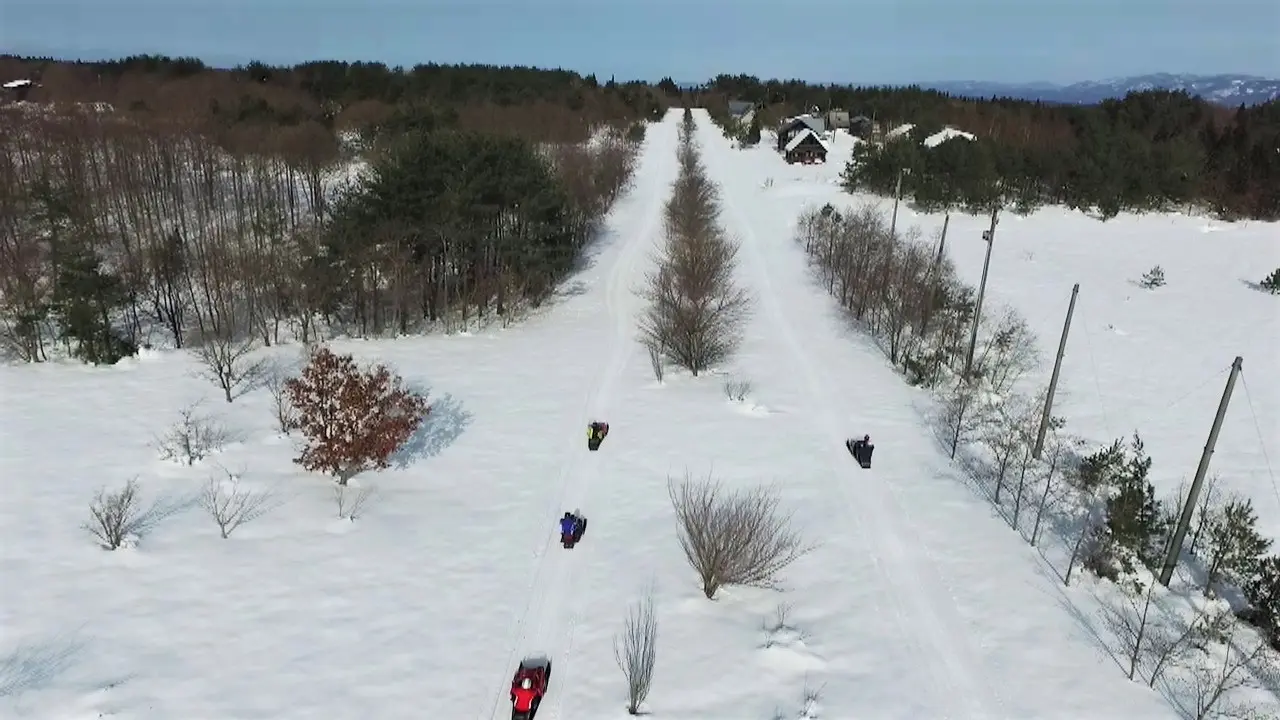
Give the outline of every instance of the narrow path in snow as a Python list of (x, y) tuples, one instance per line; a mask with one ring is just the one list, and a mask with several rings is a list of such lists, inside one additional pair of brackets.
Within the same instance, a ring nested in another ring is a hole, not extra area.
[[(597, 374), (586, 378), (579, 420), (565, 431), (568, 436), (563, 465), (556, 486), (556, 510), (546, 519), (547, 535), (541, 549), (527, 607), (503, 675), (506, 679), (524, 657), (544, 656), (553, 662), (553, 680), (539, 712), (540, 719), (559, 720), (564, 698), (572, 687), (574, 634), (581, 609), (574, 601), (575, 568), (587, 560), (594, 544), (589, 536), (571, 551), (559, 547), (556, 522), (563, 511), (577, 509), (590, 521), (595, 516), (589, 504), (590, 488), (608, 476), (608, 445), (619, 441), (615, 430), (599, 453), (588, 452), (585, 442), (586, 424), (593, 420), (609, 420), (616, 384), (636, 353), (635, 333), (638, 301), (633, 291), (634, 283), (643, 275), (669, 187), (676, 175), (677, 113), (670, 113), (662, 123), (650, 125), (638, 161), (631, 190), (618, 201), (607, 222), (603, 247), (585, 278), (586, 290), (552, 312), (578, 312), (584, 338), (574, 345), (588, 349), (602, 362), (591, 364)], [(505, 680), (491, 718), (502, 720), (510, 717)]]
[[(814, 436), (825, 440), (831, 489), (854, 515), (851, 531), (859, 533), (877, 577), (856, 579), (862, 583), (878, 583), (887, 595), (903, 646), (884, 649), (889, 654), (914, 653), (909, 664), (922, 674), (917, 684), (933, 697), (933, 706), (950, 717), (973, 719), (1002, 717), (999, 696), (983, 676), (965, 635), (964, 626), (949, 604), (951, 593), (932, 570), (918, 536), (904, 520), (905, 511), (886, 490), (887, 475), (896, 471), (891, 449), (882, 446), (872, 475), (857, 469), (844, 446), (844, 438), (856, 432), (835, 409), (834, 402), (866, 404), (867, 398), (842, 395), (834, 386), (814, 336), (825, 332), (826, 312), (813, 312), (812, 288), (787, 285), (784, 293), (774, 281), (772, 269), (803, 262), (763, 246), (738, 203), (747, 201), (742, 186), (745, 177), (726, 164), (727, 142), (702, 110), (694, 110), (699, 123), (699, 140), (709, 172), (721, 187), (725, 227), (741, 244), (742, 270), (756, 299), (756, 322), (768, 323), (790, 361), (795, 374), (784, 381), (801, 383), (808, 403), (799, 410), (812, 423)], [(858, 370), (844, 366), (845, 375)], [(860, 433), (869, 426), (855, 428)]]

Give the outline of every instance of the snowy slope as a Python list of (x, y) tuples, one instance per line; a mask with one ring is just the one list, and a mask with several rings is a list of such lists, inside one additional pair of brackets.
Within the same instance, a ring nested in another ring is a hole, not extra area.
[[(183, 353), (154, 353), (105, 370), (58, 364), (0, 368), (0, 466), (9, 482), (0, 505), (0, 717), (83, 719), (508, 718), (506, 686), (520, 657), (546, 655), (556, 666), (542, 720), (623, 718), (624, 688), (611, 651), (627, 605), (652, 587), (661, 626), (651, 713), (670, 720), (768, 720), (776, 709), (795, 718), (805, 687), (821, 691), (821, 718), (1008, 720), (1176, 717), (1156, 694), (1123, 678), (1076, 617), (1079, 601), (954, 475), (919, 418), (926, 398), (903, 385), (874, 348), (842, 325), (826, 297), (812, 285), (790, 231), (798, 210), (833, 188), (826, 176), (839, 168), (787, 168), (773, 152), (734, 152), (698, 112), (705, 163), (723, 191), (725, 225), (742, 243), (741, 278), (757, 299), (743, 352), (725, 372), (754, 381), (748, 404), (726, 402), (719, 377), (653, 379), (635, 337), (636, 289), (659, 238), (661, 205), (675, 176), (676, 111), (650, 130), (631, 192), (618, 203), (591, 263), (549, 311), (519, 326), (472, 335), (332, 343), (335, 350), (394, 365), (411, 383), (430, 388), (436, 405), (430, 426), (399, 467), (356, 479), (379, 490), (356, 522), (335, 520), (328, 481), (297, 470), (289, 442), (271, 432), (269, 398), (259, 391), (226, 405)], [(781, 592), (729, 588), (716, 603), (702, 597), (677, 545), (665, 482), (687, 471), (737, 485), (772, 481), (817, 549), (788, 569)], [(151, 496), (189, 496), (216, 470), (215, 461), (276, 494), (272, 511), (223, 540), (197, 509), (163, 520), (133, 549), (104, 554), (79, 527), (94, 489), (137, 476)], [(149, 445), (187, 403), (202, 398), (243, 440), (191, 469), (160, 463)], [(571, 552), (555, 544), (556, 518), (576, 506), (591, 520), (585, 539)], [(864, 431), (877, 441), (876, 467), (863, 472), (848, 458), (841, 439)], [(612, 428), (599, 453), (585, 451), (585, 424), (598, 417)], [(792, 606), (787, 629), (763, 631), (780, 602)]]

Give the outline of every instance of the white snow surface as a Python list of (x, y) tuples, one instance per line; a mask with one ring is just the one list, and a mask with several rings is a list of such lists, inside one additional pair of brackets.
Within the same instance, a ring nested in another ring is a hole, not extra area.
[(960, 138), (971, 141), (977, 137), (970, 133), (955, 128), (947, 127), (932, 135), (926, 138), (922, 144), (930, 148), (936, 147), (944, 142), (957, 138)]
[[(657, 674), (647, 708), (656, 719), (725, 720), (797, 716), (891, 720), (1164, 719), (1178, 716), (1154, 691), (1126, 679), (1079, 618), (1086, 593), (1069, 587), (958, 478), (921, 420), (929, 399), (904, 385), (872, 344), (850, 331), (810, 276), (791, 234), (798, 211), (816, 202), (850, 202), (834, 185), (843, 157), (816, 168), (788, 166), (768, 147), (736, 152), (697, 110), (705, 164), (721, 186), (726, 229), (741, 242), (741, 279), (757, 300), (742, 350), (726, 372), (754, 383), (746, 404), (726, 401), (719, 376), (654, 380), (636, 337), (637, 288), (661, 238), (660, 212), (676, 173), (677, 110), (649, 130), (632, 190), (616, 206), (591, 264), (551, 310), (509, 330), (382, 341), (334, 341), (333, 349), (394, 366), (411, 384), (429, 388), (436, 409), (398, 467), (352, 481), (379, 491), (356, 521), (336, 520), (329, 481), (292, 465), (294, 449), (271, 428), (270, 398), (260, 389), (226, 405), (183, 352), (150, 353), (106, 369), (56, 363), (0, 368), (0, 466), (7, 480), (0, 511), (0, 717), (80, 719), (507, 718), (510, 674), (523, 656), (547, 656), (555, 669), (540, 720), (623, 719), (626, 690), (611, 649), (628, 605), (652, 587), (660, 622)], [(1007, 221), (998, 230), (989, 299), (1019, 304), (1053, 343), (1072, 280), (1082, 282), (1076, 339), (1090, 338), (1094, 364), (1073, 344), (1064, 373), (1063, 414), (1106, 435), (1142, 428), (1159, 467), (1191, 469), (1220, 387), (1208, 386), (1172, 413), (1158, 408), (1244, 354), (1253, 400), (1271, 444), (1277, 438), (1275, 312), (1240, 282), (1277, 265), (1274, 226), (1242, 225), (1205, 237), (1189, 219), (1124, 218), (1105, 225), (1056, 210)], [(727, 588), (714, 603), (703, 598), (676, 541), (666, 482), (686, 470), (736, 486), (773, 482), (816, 549), (786, 571), (782, 591)], [(93, 491), (137, 476), (149, 497), (190, 497), (220, 465), (275, 495), (272, 510), (224, 540), (198, 508), (169, 515), (129, 549), (104, 553), (81, 528)], [(183, 406), (199, 398), (243, 439), (191, 468), (160, 463), (150, 445)], [(1254, 468), (1228, 477), (1252, 491), (1273, 531), (1280, 513), (1267, 505), (1241, 397), (1219, 445), (1215, 468)], [(955, 217), (949, 246), (966, 272), (980, 254), (979, 219)], [(591, 520), (581, 545), (565, 551), (556, 542), (557, 517), (574, 507)], [(878, 446), (872, 471), (858, 469), (841, 441), (866, 432)], [(1126, 283), (1159, 261), (1170, 284), (1149, 294)], [(781, 601), (793, 605), (789, 627), (767, 638), (761, 627)], [(585, 425), (594, 418), (611, 423), (601, 451), (586, 452)], [(804, 687), (822, 690), (819, 703), (804, 703)], [(898, 221), (932, 223), (907, 211)]]

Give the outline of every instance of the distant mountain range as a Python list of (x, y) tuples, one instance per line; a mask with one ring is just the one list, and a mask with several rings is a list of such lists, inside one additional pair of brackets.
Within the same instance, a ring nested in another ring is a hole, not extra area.
[(1210, 102), (1227, 106), (1254, 105), (1280, 98), (1280, 79), (1246, 75), (1194, 75), (1162, 73), (1064, 85), (1044, 83), (1011, 84), (975, 81), (919, 83), (924, 87), (966, 97), (984, 97), (998, 96), (1067, 104), (1094, 104), (1110, 98), (1121, 98), (1129, 92), (1160, 89), (1167, 90), (1181, 90)]
[[(1068, 104), (1095, 104), (1110, 98), (1122, 98), (1129, 92), (1158, 89), (1181, 90), (1210, 102), (1227, 106), (1256, 105), (1280, 98), (1280, 79), (1238, 74), (1209, 75), (1168, 74), (1163, 73), (1062, 85), (1041, 82), (1017, 84), (977, 81), (959, 81), (918, 83), (921, 87), (938, 90), (962, 97), (988, 98), (994, 96)], [(703, 83), (679, 83), (682, 88), (692, 90), (701, 87)]]

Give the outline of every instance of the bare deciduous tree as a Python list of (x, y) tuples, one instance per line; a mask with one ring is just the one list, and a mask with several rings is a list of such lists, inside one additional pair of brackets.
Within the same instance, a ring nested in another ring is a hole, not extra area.
[(631, 607), (625, 620), (623, 632), (614, 638), (614, 656), (617, 664), (624, 674), (627, 684), (629, 714), (638, 715), (651, 689), (656, 663), (656, 641), (658, 633), (658, 622), (651, 591), (642, 600)]
[(375, 488), (371, 486), (366, 486), (355, 488), (348, 485), (335, 485), (333, 489), (333, 495), (337, 510), (338, 518), (353, 521), (357, 518), (366, 502), (375, 492)]
[(256, 360), (251, 357), (258, 344), (251, 338), (239, 340), (232, 339), (229, 333), (205, 333), (194, 353), (204, 367), (203, 376), (217, 384), (223, 391), (225, 400), (229, 403), (262, 380), (267, 365), (263, 360)]
[(793, 527), (791, 514), (781, 510), (776, 492), (766, 488), (725, 491), (720, 483), (709, 478), (696, 482), (687, 474), (681, 482), (669, 480), (669, 494), (677, 519), (679, 542), (689, 563), (698, 574), (706, 598), (713, 598), (722, 585), (743, 585), (759, 587), (773, 587), (780, 572), (812, 549)]
[(973, 439), (985, 428), (989, 420), (984, 397), (976, 384), (959, 378), (955, 383), (943, 396), (941, 412), (939, 419), (946, 443), (949, 447), (950, 457), (954, 460), (960, 444)]
[(241, 475), (224, 470), (225, 478), (211, 477), (202, 492), (198, 501), (201, 508), (205, 510), (218, 526), (222, 538), (227, 539), (238, 527), (259, 517), (269, 509), (267, 503), (271, 498), (271, 493), (252, 489), (241, 484)]
[(752, 385), (750, 381), (738, 379), (730, 379), (725, 382), (723, 389), (727, 399), (736, 402), (744, 402), (746, 398), (750, 393), (752, 389)]
[(119, 490), (112, 492), (103, 489), (99, 490), (90, 506), (91, 520), (83, 525), (84, 529), (93, 535), (103, 549), (114, 550), (137, 538), (168, 513), (169, 509), (157, 502), (145, 508), (139, 493), (140, 488), (136, 479), (131, 479)]
[(647, 342), (646, 347), (648, 354), (652, 371), (657, 382), (662, 383), (664, 379), (664, 353), (659, 344), (652, 342)]
[(280, 362), (274, 362), (264, 371), (264, 385), (272, 398), (272, 409), (277, 429), (280, 433), (287, 435), (298, 427), (298, 412), (290, 400), (286, 387), (287, 381), (301, 368), (292, 368)]
[(1251, 630), (1232, 627), (1223, 643), (1221, 656), (1210, 663), (1199, 664), (1192, 671), (1186, 690), (1192, 700), (1191, 715), (1193, 720), (1240, 719), (1250, 720), (1263, 717), (1258, 709), (1233, 698), (1237, 690), (1259, 686), (1274, 684), (1276, 671), (1275, 660), (1266, 641)]
[(1006, 307), (993, 329), (987, 334), (974, 359), (973, 370), (975, 375), (982, 378), (990, 391), (998, 395), (1004, 395), (1021, 379), (1038, 366), (1040, 361), (1036, 337), (1024, 319), (1012, 308)]
[(1152, 649), (1147, 637), (1148, 621), (1152, 607), (1152, 599), (1155, 581), (1144, 582), (1137, 579), (1127, 579), (1116, 584), (1121, 592), (1122, 600), (1118, 607), (1104, 602), (1102, 609), (1105, 623), (1121, 644), (1120, 649), (1128, 663), (1126, 674), (1129, 679), (1133, 680), (1140, 663), (1151, 656)]
[(694, 146), (685, 135), (679, 150), (681, 170), (665, 210), (665, 245), (654, 270), (647, 275), (641, 294), (650, 304), (639, 324), (643, 341), (649, 348), (661, 348), (667, 358), (695, 375), (728, 358), (740, 343), (742, 326), (749, 313), (751, 302), (749, 294), (737, 285), (734, 278), (738, 247), (720, 228), (718, 190), (702, 168)]
[(162, 436), (157, 438), (154, 445), (161, 459), (182, 463), (190, 466), (216, 452), (235, 440), (235, 436), (218, 420), (198, 412), (199, 401), (179, 411), (180, 419)]

